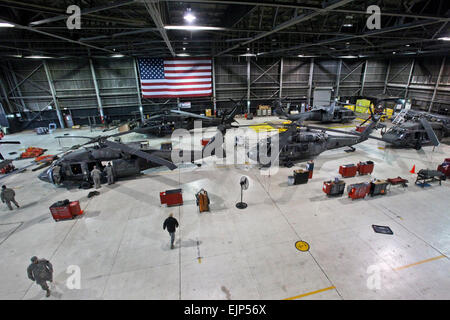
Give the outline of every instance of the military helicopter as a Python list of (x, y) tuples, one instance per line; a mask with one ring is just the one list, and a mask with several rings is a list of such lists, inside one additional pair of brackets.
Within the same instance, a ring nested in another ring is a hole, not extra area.
[(158, 137), (169, 135), (176, 129), (183, 129), (190, 130), (194, 128), (194, 121), (201, 121), (202, 127), (209, 127), (223, 125), (229, 128), (235, 120), (234, 118), (242, 106), (242, 98), (239, 102), (235, 102), (233, 99), (229, 99), (236, 105), (230, 112), (223, 112), (222, 117), (220, 118), (212, 118), (193, 113), (180, 110), (168, 110), (161, 112), (163, 113), (156, 114), (147, 119), (136, 128), (136, 132), (139, 133), (151, 136), (160, 136)]
[(337, 105), (338, 104), (344, 104), (340, 102), (333, 101), (327, 106), (318, 106), (313, 108), (309, 111), (303, 112), (296, 114), (288, 114), (282, 107), (282, 103), (287, 98), (275, 100), (273, 104), (276, 112), (282, 119), (286, 119), (292, 121), (318, 121), (322, 123), (333, 123), (337, 122), (344, 123), (353, 121), (356, 117), (355, 113), (351, 110)]
[[(344, 147), (350, 147), (350, 151), (354, 151), (353, 145), (360, 143), (368, 139), (370, 134), (377, 125), (380, 115), (372, 113), (372, 121), (365, 129), (362, 133), (356, 132), (351, 132), (312, 126), (308, 125), (301, 128), (301, 120), (291, 123), (286, 131), (280, 133), (278, 137), (279, 150), (271, 150), (272, 141), (270, 137), (261, 141), (252, 149), (248, 153), (249, 158), (265, 166), (271, 165), (271, 163), (261, 163), (261, 150), (267, 150), (267, 158), (273, 159), (272, 152), (276, 152), (279, 164), (288, 167), (292, 167), (295, 162), (299, 162), (313, 158), (323, 152), (329, 150)], [(345, 134), (345, 136), (339, 135), (330, 135), (325, 132), (328, 131)]]
[[(172, 170), (178, 167), (172, 161), (172, 149), (165, 150), (153, 149), (144, 146), (139, 142), (125, 143), (109, 141), (108, 138), (116, 138), (122, 135), (137, 131), (132, 130), (128, 131), (106, 136), (89, 137), (81, 136), (62, 136), (57, 138), (83, 138), (88, 140), (86, 143), (74, 145), (60, 157), (55, 160), (48, 169), (39, 174), (38, 178), (43, 181), (57, 185), (61, 185), (66, 187), (77, 184), (82, 188), (90, 188), (92, 184), (90, 173), (94, 166), (101, 170), (104, 168), (103, 162), (111, 162), (114, 174), (116, 178), (120, 178), (139, 175), (142, 171), (153, 167), (164, 166)], [(190, 151), (189, 161), (193, 162), (202, 158), (203, 151)], [(180, 155), (187, 152), (182, 150), (178, 150)], [(94, 143), (94, 146), (86, 147), (86, 146)]]
[[(381, 132), (382, 136), (381, 140), (386, 142), (395, 147), (412, 148), (419, 150), (421, 149), (423, 145), (429, 145), (438, 146), (440, 138), (444, 137), (448, 132), (445, 128), (442, 123), (434, 122), (428, 122), (425, 117), (420, 117), (419, 119), (406, 121), (398, 125), (395, 125), (385, 132)], [(439, 132), (439, 139), (436, 132)]]

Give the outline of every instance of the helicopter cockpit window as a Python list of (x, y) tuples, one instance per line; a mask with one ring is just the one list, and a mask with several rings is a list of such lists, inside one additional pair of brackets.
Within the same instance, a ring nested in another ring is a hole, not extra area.
[(72, 173), (73, 174), (75, 175), (82, 174), (81, 164), (72, 164), (70, 165)]

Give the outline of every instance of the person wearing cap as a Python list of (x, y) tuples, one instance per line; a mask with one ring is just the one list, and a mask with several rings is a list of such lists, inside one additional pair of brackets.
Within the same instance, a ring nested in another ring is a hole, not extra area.
[(28, 277), (30, 280), (34, 281), (41, 286), (44, 291), (46, 291), (46, 297), (50, 297), (50, 290), (47, 284), (47, 281), (53, 282), (53, 269), (52, 265), (48, 260), (44, 259), (39, 259), (35, 255), (31, 259), (31, 263), (27, 269)]
[(114, 184), (114, 176), (113, 167), (111, 166), (111, 162), (109, 162), (107, 166), (106, 165), (105, 170), (107, 178), (108, 185)]
[(169, 217), (165, 220), (163, 226), (163, 230), (167, 228), (167, 232), (168, 231), (171, 238), (171, 249), (175, 248), (174, 247), (175, 233), (176, 229), (179, 225), (178, 226), (178, 221), (174, 218), (173, 217), (173, 213), (170, 213)]
[(15, 199), (15, 192), (13, 189), (7, 188), (4, 184), (2, 187), (1, 195), (0, 193), (1, 200), (2, 202), (7, 204), (7, 205), (10, 210), (13, 210), (13, 208), (11, 204), (12, 201), (16, 206), (18, 208), (20, 207), (16, 200)]
[(94, 166), (92, 171), (91, 172), (91, 177), (94, 183), (95, 190), (101, 187), (101, 176), (102, 172), (96, 167), (98, 166)]

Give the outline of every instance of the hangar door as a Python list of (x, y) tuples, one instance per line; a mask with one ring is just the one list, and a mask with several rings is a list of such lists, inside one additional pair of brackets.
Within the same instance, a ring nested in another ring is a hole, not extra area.
[(332, 87), (317, 87), (314, 89), (313, 102), (313, 107), (326, 106), (330, 105), (332, 92)]

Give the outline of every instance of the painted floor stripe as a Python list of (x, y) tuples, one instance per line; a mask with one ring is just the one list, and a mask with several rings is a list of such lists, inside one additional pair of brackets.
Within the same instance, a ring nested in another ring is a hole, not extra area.
[(330, 286), (332, 287), (325, 288), (318, 290), (310, 292), (296, 296), (284, 299), (285, 300), (293, 300), (298, 299), (303, 297), (308, 296), (322, 292), (327, 291), (333, 289), (335, 289), (335, 286)]
[(411, 264), (395, 268), (393, 270), (397, 271), (400, 270), (411, 267), (417, 265), (432, 261), (447, 257), (445, 255), (441, 255), (436, 257), (424, 260)]

